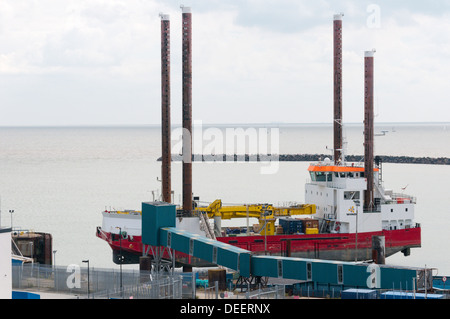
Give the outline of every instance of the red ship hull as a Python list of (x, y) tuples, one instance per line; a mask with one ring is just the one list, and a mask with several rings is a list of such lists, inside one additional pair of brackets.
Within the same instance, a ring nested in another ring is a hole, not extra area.
[[(385, 258), (401, 251), (406, 255), (410, 254), (408, 249), (421, 247), (421, 228), (418, 226), (413, 228), (360, 233), (356, 234), (352, 233), (334, 233), (259, 236), (218, 237), (216, 240), (248, 250), (258, 255), (269, 255), (346, 261), (367, 260), (372, 260), (372, 236), (385, 236)], [(117, 264), (119, 254), (124, 256), (123, 262), (128, 264), (139, 263), (139, 257), (143, 255), (144, 248), (140, 236), (131, 236), (119, 239), (118, 236), (103, 231), (98, 226), (96, 235), (107, 242), (113, 250), (113, 259)], [(177, 265), (204, 267), (213, 265), (200, 259), (181, 253), (175, 253)]]

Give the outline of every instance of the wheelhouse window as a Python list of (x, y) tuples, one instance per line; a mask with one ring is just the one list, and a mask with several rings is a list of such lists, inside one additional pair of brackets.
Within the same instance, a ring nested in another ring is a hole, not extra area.
[(328, 172), (316, 172), (315, 175), (314, 180), (312, 176), (312, 180), (318, 181), (319, 182), (332, 181), (332, 174)]
[(325, 172), (316, 172), (316, 181), (317, 181), (321, 182), (326, 181), (326, 177), (324, 173)]

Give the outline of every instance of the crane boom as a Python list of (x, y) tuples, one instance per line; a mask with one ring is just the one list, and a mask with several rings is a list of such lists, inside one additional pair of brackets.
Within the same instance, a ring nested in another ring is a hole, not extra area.
[(206, 212), (209, 218), (218, 217), (223, 219), (242, 218), (250, 217), (253, 218), (258, 218), (261, 226), (262, 234), (273, 235), (275, 228), (275, 222), (276, 218), (297, 215), (311, 215), (316, 213), (316, 207), (312, 204), (306, 204), (282, 207), (275, 207), (270, 204), (253, 204), (241, 205), (223, 206), (221, 200), (217, 199), (206, 207), (197, 207), (196, 210), (202, 212)]

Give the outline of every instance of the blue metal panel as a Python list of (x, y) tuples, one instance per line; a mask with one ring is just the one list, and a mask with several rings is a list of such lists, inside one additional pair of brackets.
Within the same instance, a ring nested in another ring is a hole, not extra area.
[(288, 279), (307, 280), (307, 264), (308, 260), (296, 258), (284, 258), (283, 261), (283, 278)]
[(197, 238), (194, 242), (194, 256), (210, 262), (214, 262), (215, 263), (213, 260), (214, 247), (213, 243), (214, 241), (207, 238)]
[(252, 256), (251, 261), (251, 271), (252, 275), (257, 276), (278, 277), (278, 262), (277, 260), (281, 257), (265, 256)]
[(248, 277), (250, 274), (250, 252), (246, 250), (233, 246), (222, 243), (216, 242), (218, 243), (217, 248), (218, 253), (217, 256), (217, 263), (219, 264), (235, 270), (238, 270), (242, 276)]
[(217, 260), (218, 264), (229, 268), (237, 270), (239, 268), (238, 265), (238, 253), (235, 252), (231, 250), (225, 249), (222, 247), (218, 247), (218, 253)]
[(385, 265), (367, 264), (356, 264), (346, 263), (344, 266), (344, 284), (348, 286), (389, 289), (411, 289), (413, 285), (412, 281), (416, 276), (417, 269)]
[(382, 288), (389, 289), (412, 289), (413, 285), (413, 279), (415, 279), (417, 275), (417, 271), (414, 269), (400, 268), (381, 266), (380, 269), (381, 272), (380, 277), (380, 284)]
[(165, 227), (176, 227), (176, 209), (175, 205), (170, 204), (163, 202), (150, 202), (146, 203), (142, 202), (142, 242), (149, 245), (156, 246), (160, 246), (160, 228)]
[(317, 262), (317, 261), (312, 263), (312, 279), (314, 282), (323, 283), (338, 284), (338, 264), (324, 261), (322, 262)]
[(343, 264), (344, 278), (344, 283), (346, 286), (363, 287), (368, 287), (367, 284), (367, 279), (370, 275), (370, 272), (368, 272), (368, 265), (366, 264), (354, 264), (345, 263)]
[(250, 277), (251, 272), (251, 259), (252, 257), (250, 252), (245, 252), (247, 253), (240, 253), (239, 256), (239, 271), (241, 276), (246, 277)]
[(171, 248), (177, 251), (182, 252), (186, 254), (190, 254), (190, 242), (193, 234), (190, 234), (186, 232), (179, 230), (175, 228), (168, 228), (171, 233)]

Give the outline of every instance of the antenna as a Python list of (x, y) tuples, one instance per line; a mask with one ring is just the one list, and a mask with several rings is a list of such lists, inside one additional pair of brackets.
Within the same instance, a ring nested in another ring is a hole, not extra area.
[(385, 136), (387, 132), (388, 133), (390, 131), (387, 130), (382, 130), (381, 133), (374, 134), (374, 136)]

